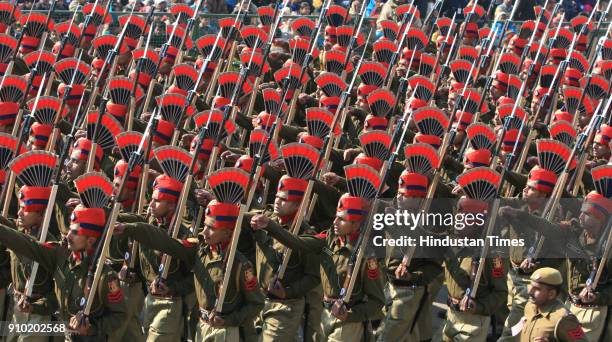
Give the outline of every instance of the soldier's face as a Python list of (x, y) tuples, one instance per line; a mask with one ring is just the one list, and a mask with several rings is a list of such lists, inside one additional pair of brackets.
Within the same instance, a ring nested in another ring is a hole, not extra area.
[(68, 243), (68, 247), (70, 250), (75, 252), (88, 250), (94, 246), (96, 239), (92, 237), (81, 235), (78, 234), (78, 224), (71, 224), (70, 229), (66, 237)]
[(215, 219), (210, 217), (205, 217), (204, 227), (202, 233), (203, 238), (204, 236), (204, 242), (210, 246), (213, 246), (222, 243), (230, 241), (232, 234), (232, 229), (217, 229), (213, 228), (214, 226)]
[(546, 193), (543, 192), (538, 190), (534, 187), (534, 186), (527, 184), (523, 190), (523, 197), (527, 202), (530, 205), (536, 205), (538, 206), (543, 203), (543, 201), (546, 197)]
[(174, 213), (176, 205), (172, 202), (167, 200), (159, 200), (159, 193), (156, 189), (153, 194), (150, 204), (151, 211), (154, 217), (159, 219), (169, 217)]
[(69, 178), (74, 180), (78, 177), (83, 174), (86, 168), (86, 160), (79, 159), (80, 155), (80, 150), (73, 150), (68, 161), (66, 165), (66, 173)]
[(504, 95), (504, 92), (496, 86), (495, 87), (495, 82), (491, 88), (490, 86), (490, 95), (494, 101), (495, 100), (496, 100), (500, 98), (500, 97)]
[(610, 149), (608, 145), (607, 144), (593, 143), (593, 156), (598, 159), (608, 159), (610, 156)]
[(334, 229), (334, 234), (340, 236), (345, 236), (351, 234), (359, 229), (359, 221), (348, 220), (346, 217), (346, 212), (344, 211), (336, 214), (336, 217), (333, 223)]
[(532, 281), (529, 287), (529, 301), (533, 303), (537, 306), (542, 306), (548, 303), (552, 300), (556, 298), (558, 292), (553, 288), (546, 285), (535, 282)]
[(296, 213), (299, 207), (299, 202), (292, 202), (287, 200), (289, 194), (285, 191), (279, 191), (276, 196), (274, 204), (274, 214), (281, 216), (285, 216), (292, 215)]
[(599, 219), (590, 214), (583, 212), (580, 213), (579, 219), (581, 227), (585, 230), (589, 237), (596, 238), (600, 235), (604, 223)]
[[(122, 202), (135, 197), (135, 190), (130, 188), (126, 186), (125, 185), (121, 193), (117, 196), (117, 200), (121, 202)], [(121, 177), (115, 177), (113, 180), (114, 190), (113, 194), (117, 195), (116, 194), (116, 193), (119, 189), (121, 181)]]
[(25, 207), (23, 203), (20, 202), (20, 207), (18, 213), (17, 225), (24, 228), (29, 229), (36, 227), (38, 227), (42, 224), (43, 218), (43, 213), (34, 211), (30, 212), (31, 211), (25, 211)]

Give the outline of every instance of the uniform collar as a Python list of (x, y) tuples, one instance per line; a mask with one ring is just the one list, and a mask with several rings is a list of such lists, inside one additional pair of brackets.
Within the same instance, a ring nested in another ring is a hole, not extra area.
[(543, 307), (537, 307), (536, 305), (536, 314), (540, 314), (544, 317), (549, 318), (552, 312), (557, 308), (559, 302), (556, 298), (555, 300), (553, 300), (547, 304), (542, 306)]
[(95, 253), (95, 248), (91, 248), (85, 251), (76, 251), (71, 253), (71, 259), (76, 263), (80, 263), (87, 258), (91, 256)]

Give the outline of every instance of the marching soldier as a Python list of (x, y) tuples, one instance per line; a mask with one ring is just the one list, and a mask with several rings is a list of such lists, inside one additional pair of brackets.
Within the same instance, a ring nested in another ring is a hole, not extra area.
[[(251, 221), (251, 226), (256, 230), (265, 228), (273, 237), (293, 250), (322, 255), (320, 273), (324, 295), (323, 300), (325, 309), (322, 316), (323, 328), (323, 338), (328, 341), (357, 341), (368, 334), (364, 326), (364, 322), (380, 318), (384, 299), (382, 274), (377, 259), (368, 259), (359, 271), (353, 296), (350, 302), (340, 304), (341, 298), (342, 281), (346, 278), (349, 260), (356, 246), (360, 233), (360, 226), (370, 208), (369, 200), (380, 182), (377, 173), (370, 167), (363, 165), (352, 165), (344, 169), (352, 168), (351, 176), (346, 175), (349, 191), (340, 198), (333, 228), (314, 236), (310, 235), (295, 236), (275, 225), (269, 225), (269, 219), (263, 215), (255, 215)], [(367, 185), (359, 187), (361, 182)]]
[[(503, 259), (499, 256), (493, 258), (487, 257), (483, 266), (477, 260), (480, 251), (469, 247), (450, 247), (445, 257), (445, 277), (448, 290), (448, 302), (449, 308), (446, 321), (442, 328), (442, 341), (486, 341), (489, 326), (491, 322), (491, 316), (499, 309), (507, 295), (506, 278), (507, 267)], [(488, 203), (496, 193), (500, 180), (500, 175), (488, 168), (478, 167), (465, 172), (456, 179), (465, 195), (458, 200), (458, 213), (478, 215), (483, 215), (488, 209)], [(477, 233), (482, 230), (484, 222), (480, 225), (476, 219), (473, 225), (464, 227), (456, 226), (452, 234), (461, 238), (466, 237), (470, 239), (480, 238)], [(482, 276), (477, 284), (475, 277), (478, 267), (483, 267)], [(478, 285), (477, 295), (472, 298), (471, 291)]]
[[(19, 210), (16, 224), (3, 218), (3, 224), (14, 228), (35, 242), (39, 235), (51, 190), (51, 178), (55, 169), (56, 157), (50, 153), (40, 152), (29, 152), (15, 159), (11, 166), (12, 171), (16, 174), (18, 181), (23, 184), (19, 191)], [(59, 304), (54, 292), (53, 274), (46, 270), (41, 270), (36, 274), (32, 274), (33, 263), (31, 259), (11, 252), (11, 272), (13, 281), (14, 305), (12, 322), (16, 324), (29, 322), (34, 323), (51, 323), (51, 317), (57, 309)], [(47, 341), (45, 336), (30, 336), (26, 334), (22, 336), (14, 335), (9, 337), (8, 341)], [(28, 293), (28, 286), (32, 286), (32, 294)], [(34, 284), (28, 284), (32, 280)], [(51, 158), (41, 158), (47, 156)], [(37, 279), (32, 279), (33, 275)]]
[[(216, 198), (207, 205), (204, 229), (198, 234), (198, 238), (173, 239), (158, 227), (142, 223), (120, 224), (116, 227), (117, 233), (121, 232), (142, 243), (146, 248), (160, 251), (181, 260), (193, 270), (197, 298), (201, 316), (196, 335), (196, 341), (239, 341), (239, 326), (253, 320), (264, 304), (264, 298), (258, 286), (254, 268), (243, 255), (237, 252), (228, 283), (223, 283), (226, 266), (225, 259), (239, 212), (239, 203), (245, 193), (249, 175), (239, 169), (225, 168), (209, 176), (208, 182)], [(219, 289), (223, 286), (227, 286), (226, 293), (220, 312), (216, 310), (216, 302), (219, 298)]]
[[(40, 264), (45, 271), (53, 274), (56, 285), (55, 289), (60, 306), (60, 319), (67, 322), (68, 340), (74, 340), (80, 336), (90, 337), (100, 340), (115, 340), (117, 332), (125, 320), (126, 307), (117, 274), (105, 265), (98, 288), (89, 289), (86, 280), (95, 252), (96, 245), (106, 223), (106, 213), (102, 207), (109, 201), (111, 191), (104, 191), (112, 188), (107, 178), (99, 174), (95, 173), (82, 176), (83, 185), (79, 194), (83, 203), (90, 206), (79, 205), (74, 210), (71, 217), (70, 229), (64, 242), (36, 242), (31, 236), (0, 224), (0, 242), (16, 254)], [(96, 291), (90, 314), (86, 317), (82, 316), (81, 309), (82, 300), (91, 291)], [(108, 187), (103, 183), (107, 181)]]

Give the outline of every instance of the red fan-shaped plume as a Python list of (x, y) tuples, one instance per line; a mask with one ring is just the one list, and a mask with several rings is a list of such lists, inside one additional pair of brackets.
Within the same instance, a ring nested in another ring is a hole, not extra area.
[(91, 172), (80, 176), (74, 180), (75, 187), (84, 206), (88, 208), (103, 208), (107, 206), (113, 193), (113, 184), (103, 172)]
[(511, 99), (517, 100), (520, 89), (522, 85), (522, 81), (519, 77), (514, 75), (510, 75), (508, 79), (508, 86), (507, 93), (508, 97), (513, 98)]
[(470, 144), (473, 149), (478, 150), (483, 149), (492, 150), (495, 145), (497, 137), (492, 127), (488, 125), (481, 123), (475, 123), (468, 126), (466, 130), (466, 133), (469, 140)]
[[(322, 139), (330, 133), (331, 127), (333, 123), (334, 115), (326, 109), (318, 107), (312, 107), (306, 109), (306, 120), (308, 133), (313, 136), (316, 136)], [(336, 127), (334, 134), (338, 135), (340, 132), (338, 125)]]
[(299, 17), (301, 18), (297, 18), (291, 23), (291, 28), (293, 32), (300, 36), (306, 37), (310, 37), (314, 28), (315, 28), (315, 24), (311, 19), (303, 17)]
[(561, 28), (558, 32), (557, 38), (555, 42), (555, 44), (553, 44), (553, 48), (569, 49), (570, 46), (573, 38), (573, 33), (569, 30), (565, 28)]
[(608, 60), (604, 61), (598, 61), (599, 65), (600, 74), (607, 78), (608, 79), (612, 79), (612, 60)]
[(352, 37), (354, 33), (354, 29), (352, 26), (344, 25), (346, 26), (341, 26), (336, 28), (336, 33), (338, 45), (342, 47), (347, 47), (350, 43), (351, 37)]
[(519, 32), (519, 36), (522, 38), (527, 38), (531, 37), (535, 29), (535, 22), (532, 20), (526, 20), (521, 26)]
[[(289, 89), (296, 89), (301, 85), (306, 83), (308, 79), (308, 76), (305, 72), (302, 79), (300, 83), (299, 79), (301, 72), (301, 65), (293, 63), (280, 69), (274, 73), (274, 77), (276, 82), (283, 87), (289, 87)], [(286, 79), (289, 83), (284, 83)]]
[(416, 143), (418, 144), (409, 144), (404, 148), (406, 170), (423, 175), (427, 175), (439, 166), (439, 157), (435, 148), (428, 144)]
[(441, 17), (436, 20), (436, 26), (437, 26), (441, 36), (448, 36), (449, 32), (451, 28), (451, 25), (455, 25), (450, 18), (446, 17)]
[[(262, 95), (264, 100), (264, 107), (266, 112), (270, 114), (276, 115), (276, 113), (279, 113), (279, 108), (281, 105), (281, 94), (277, 89), (267, 88), (262, 91)], [(283, 102), (283, 113), (286, 106)]]
[(433, 94), (435, 86), (433, 82), (429, 78), (421, 76), (416, 75), (409, 78), (408, 82), (409, 86), (414, 92), (414, 97), (425, 101), (429, 101)]
[(31, 151), (17, 157), (10, 162), (9, 166), (11, 170), (16, 176), (17, 181), (23, 185), (29, 186), (44, 187), (50, 186), (57, 162), (57, 156), (53, 153), (45, 151)]
[(427, 46), (427, 37), (423, 31), (415, 28), (411, 28), (408, 32), (406, 38), (406, 45), (410, 50), (414, 50), (421, 51)]
[(64, 22), (60, 23), (55, 26), (55, 30), (58, 35), (58, 37), (62, 37), (66, 34), (68, 34), (66, 43), (75, 47), (78, 43), (79, 39), (81, 35), (81, 30), (78, 25), (69, 21)]
[(12, 25), (15, 22), (21, 17), (21, 12), (19, 7), (15, 8), (16, 3), (12, 4), (8, 2), (0, 2), (0, 31), (4, 32), (8, 26)]
[(419, 69), (419, 74), (426, 77), (430, 77), (430, 76), (433, 71), (433, 70), (435, 63), (435, 58), (436, 57), (431, 54), (422, 53), (421, 55)]
[[(538, 161), (541, 168), (554, 172), (558, 175), (562, 172), (570, 156), (571, 152), (570, 148), (562, 142), (550, 139), (538, 139), (536, 143)], [(571, 167), (575, 166), (575, 158), (574, 160)]]
[(483, 7), (479, 5), (467, 5), (463, 10), (464, 15), (467, 17), (467, 15), (471, 13), (477, 17), (472, 19), (474, 20), (473, 21), (479, 20), (486, 13)]
[(192, 90), (195, 86), (198, 76), (198, 72), (192, 64), (183, 63), (173, 66), (172, 72), (174, 75), (176, 84), (181, 90), (186, 91)]
[(262, 54), (249, 48), (246, 48), (241, 51), (240, 58), (242, 64), (246, 67), (250, 64), (249, 71), (249, 76), (259, 76), (262, 72), (267, 72), (269, 68), (267, 64), (264, 66), (263, 64), (264, 62)]
[(504, 124), (507, 120), (511, 120), (508, 124), (510, 129), (518, 129), (521, 127), (521, 123), (525, 120), (526, 114), (524, 110), (518, 105), (515, 110), (513, 104), (506, 104), (498, 108), (498, 112), (499, 118)]
[(200, 129), (205, 126), (208, 127), (204, 138), (207, 139), (219, 140), (223, 139), (234, 132), (236, 128), (234, 121), (228, 118), (225, 123), (223, 127), (221, 126), (223, 119), (223, 112), (216, 110), (206, 110), (199, 113), (194, 116), (194, 121), (197, 128)]
[(549, 130), (550, 132), (550, 136), (555, 140), (559, 141), (563, 143), (569, 147), (571, 147), (577, 136), (577, 132), (571, 124), (570, 122), (565, 121), (561, 120), (563, 121), (558, 121), (551, 125)]
[(476, 68), (472, 68), (472, 63), (466, 60), (455, 60), (450, 63), (450, 67), (455, 80), (458, 82), (465, 84), (468, 80), (472, 83), (476, 75)]
[(325, 70), (339, 75), (345, 70), (348, 72), (352, 71), (352, 66), (350, 61), (346, 67), (345, 67), (344, 63), (346, 54), (342, 51), (336, 50), (332, 50), (330, 51), (326, 51), (325, 56)]
[[(563, 90), (564, 106), (569, 112), (574, 113), (579, 109), (578, 107), (580, 103), (580, 99), (582, 96), (583, 89), (575, 87), (565, 87)], [(582, 106), (587, 100), (588, 96), (585, 96)]]
[[(36, 109), (33, 113), (34, 118), (37, 122), (50, 125), (54, 124), (59, 110), (61, 106), (61, 100), (56, 97), (48, 96), (42, 96), (38, 99), (31, 99), (27, 104), (30, 111), (32, 111), (35, 104), (37, 101)], [(64, 118), (68, 113), (68, 109), (64, 108), (60, 117)]]
[(383, 161), (387, 159), (390, 153), (391, 137), (386, 131), (377, 130), (373, 130), (361, 134), (359, 137), (360, 145), (364, 152), (367, 157), (373, 157)]
[(511, 52), (508, 52), (501, 56), (499, 64), (499, 70), (507, 74), (517, 74), (520, 69), (520, 64), (521, 60), (519, 56)]
[(377, 61), (384, 64), (388, 65), (391, 61), (393, 55), (397, 50), (397, 44), (390, 40), (381, 38), (372, 45), (374, 51), (374, 55)]
[[(579, 15), (570, 20), (570, 24), (572, 27), (575, 33), (586, 34), (587, 34), (592, 31), (595, 27), (595, 26), (592, 21), (591, 21), (586, 17), (582, 15)], [(587, 25), (588, 22), (588, 25), (582, 32), (583, 26)]]
[[(192, 154), (180, 147), (165, 145), (154, 150), (155, 157), (164, 173), (172, 178), (177, 180), (180, 182), (184, 182), (189, 172), (189, 167), (193, 158)], [(197, 172), (195, 169), (193, 173)], [(197, 162), (196, 167), (197, 169)]]
[(260, 48), (264, 45), (267, 40), (267, 33), (263, 30), (255, 26), (249, 25), (250, 26), (245, 26), (239, 31), (246, 45), (251, 48)]
[[(108, 54), (116, 45), (118, 41), (118, 37), (113, 35), (107, 34), (109, 35), (105, 35), (97, 37), (92, 40), (92, 46), (94, 47), (97, 57), (104, 60)], [(119, 48), (119, 53), (122, 54), (128, 53), (129, 49), (128, 45), (124, 42)]]
[[(238, 72), (227, 72), (219, 74), (218, 81), (220, 89), (221, 96), (230, 99), (237, 85), (240, 80), (240, 76)], [(237, 94), (240, 96), (242, 94), (251, 92), (252, 88), (249, 82), (247, 80), (241, 84), (241, 93)]]
[[(128, 105), (131, 98), (131, 93), (133, 86), (133, 81), (126, 77), (114, 77), (109, 80), (108, 86), (110, 98), (113, 103), (123, 105)], [(136, 102), (140, 101), (144, 95), (143, 91), (141, 87), (137, 86), (136, 89)]]
[(187, 21), (194, 16), (194, 9), (192, 9), (189, 5), (185, 4), (175, 4), (170, 8), (170, 12), (174, 15), (174, 17), (178, 19), (179, 25), (181, 25), (185, 27), (187, 25)]
[(379, 23), (382, 29), (383, 36), (387, 39), (393, 41), (397, 40), (399, 33), (399, 28), (398, 24), (393, 21), (389, 20), (384, 20)]
[(208, 183), (218, 202), (229, 203), (237, 204), (241, 202), (246, 193), (249, 179), (249, 174), (241, 169), (235, 168), (222, 168), (209, 175), (208, 179)]
[[(121, 156), (124, 161), (128, 161), (133, 153), (137, 151), (140, 144), (142, 140), (143, 134), (139, 132), (135, 131), (129, 131), (120, 133), (116, 137), (116, 142), (120, 152)], [(143, 151), (147, 149), (148, 140), (145, 138), (143, 145)]]
[(185, 96), (178, 94), (167, 93), (157, 98), (157, 102), (159, 107), (159, 112), (163, 120), (173, 123), (175, 127), (179, 127), (179, 126), (184, 118), (182, 113), (184, 113), (189, 117), (195, 112), (195, 108), (191, 105), (189, 105)]
[[(223, 49), (225, 48), (226, 42), (224, 38), (217, 39), (216, 35), (205, 35), (200, 38), (196, 41), (196, 45), (201, 52), (202, 56), (206, 57), (210, 56), (210, 61), (216, 61), (220, 59)], [(216, 45), (215, 53), (211, 57), (210, 55)]]
[[(160, 59), (159, 54), (151, 49), (140, 48), (133, 51), (132, 53), (134, 60), (143, 59), (141, 73), (145, 73), (151, 75), (152, 75)], [(146, 55), (145, 53), (146, 50)]]
[[(2, 184), (6, 181), (5, 177), (6, 175), (5, 171), (8, 167), (9, 163), (14, 159), (14, 153), (17, 146), (17, 138), (9, 134), (4, 133), (0, 133), (0, 184)], [(25, 146), (22, 146), (20, 152), (18, 155), (26, 152)]]
[(569, 66), (572, 68), (577, 69), (584, 73), (588, 70), (589, 64), (588, 60), (585, 58), (583, 54), (578, 51), (573, 50), (569, 57)]
[(601, 51), (601, 55), (603, 60), (608, 60), (612, 59), (612, 38), (609, 38), (604, 41)]
[(423, 107), (418, 109), (413, 113), (413, 117), (416, 125), (418, 129), (421, 134), (430, 135), (434, 135), (440, 137), (444, 134), (449, 123), (449, 120), (442, 110), (435, 107)]
[(231, 40), (235, 38), (229, 37), (229, 35), (232, 30), (231, 31), (232, 26), (234, 29), (239, 31), (242, 25), (241, 21), (237, 21), (235, 17), (226, 17), (224, 18), (219, 19), (218, 23), (220, 28), (221, 28), (222, 34), (222, 36), (227, 40)]
[(281, 151), (287, 173), (290, 177), (308, 180), (313, 176), (319, 155), (319, 151), (307, 144), (301, 143), (291, 143), (286, 145), (282, 146)]
[(275, 160), (279, 158), (279, 151), (277, 146), (275, 142), (271, 141), (267, 151), (264, 148), (269, 138), (269, 135), (267, 131), (262, 129), (255, 129), (250, 133), (249, 140), (249, 156), (253, 158), (258, 154), (260, 154), (263, 150), (263, 164), (271, 160)]
[(47, 24), (47, 17), (45, 14), (36, 12), (31, 12), (26, 16), (21, 16), (20, 21), (21, 25), (24, 29), (24, 35), (28, 36), (40, 38), (44, 32), (53, 30), (54, 24), (53, 18), (49, 20), (48, 27)]
[(5, 102), (20, 102), (24, 95), (27, 85), (27, 81), (22, 77), (13, 75), (3, 76), (0, 82), (0, 101)]
[(172, 34), (173, 29), (174, 31), (174, 35), (170, 41), (170, 43), (173, 47), (177, 48), (181, 45), (181, 40), (184, 40), (183, 49), (190, 50), (193, 46), (193, 42), (190, 37), (181, 26), (177, 26), (175, 30), (172, 26), (168, 25), (166, 28), (166, 34), (169, 38)]
[(541, 6), (535, 6), (534, 9), (534, 11), (537, 19), (538, 18), (541, 16), (541, 22), (545, 24), (547, 24), (548, 23), (550, 19), (550, 15), (551, 15), (549, 11), (545, 9)]
[(55, 55), (48, 51), (40, 50), (29, 53), (22, 58), (31, 72), (34, 67), (37, 67), (38, 74), (47, 73), (51, 71), (55, 62)]
[(346, 20), (348, 15), (348, 11), (344, 7), (337, 5), (332, 5), (327, 9), (326, 16), (327, 24), (331, 26), (336, 27), (341, 26)]
[(600, 100), (606, 97), (609, 90), (610, 84), (604, 77), (597, 75), (591, 75), (591, 81), (587, 87), (587, 83), (588, 77), (583, 77), (580, 81), (580, 86), (587, 91), (588, 96), (595, 100)]
[(326, 96), (335, 96), (339, 97), (346, 88), (347, 86), (340, 76), (336, 74), (328, 72), (322, 72), (315, 80), (317, 86), (324, 92)]
[(487, 167), (476, 167), (465, 172), (457, 177), (457, 182), (461, 187), (468, 198), (484, 201), (492, 199), (496, 196), (497, 190), (500, 183), (501, 177), (497, 172)]
[[(303, 65), (306, 57), (309, 51), (309, 40), (298, 37), (294, 38), (295, 39), (290, 39), (289, 44), (290, 48), (292, 52), (292, 61), (298, 64)], [(314, 48), (312, 52), (312, 56), (315, 60), (317, 58), (319, 53), (318, 49)]]
[(483, 27), (478, 30), (479, 41), (482, 45), (482, 41), (486, 38), (490, 37), (491, 33), (491, 29), (488, 27)]
[(599, 194), (604, 196), (609, 199), (612, 198), (612, 165), (603, 165), (598, 167), (591, 169), (591, 174), (595, 188)]
[(113, 116), (108, 114), (104, 114), (97, 130), (95, 138), (93, 136), (95, 127), (99, 114), (96, 112), (90, 112), (87, 116), (87, 138), (92, 141), (98, 144), (106, 153), (110, 153), (115, 144), (115, 137), (123, 131), (121, 124)]
[(69, 85), (75, 73), (77, 74), (74, 77), (74, 84), (83, 84), (86, 80), (87, 76), (90, 71), (90, 67), (86, 63), (75, 58), (66, 58), (59, 61), (54, 65), (56, 73), (62, 81), (62, 82)]
[(103, 23), (108, 25), (111, 21), (111, 17), (108, 15), (105, 16), (105, 9), (99, 5), (94, 6), (94, 3), (87, 3), (83, 8), (83, 12), (86, 16), (91, 14), (94, 25), (98, 26)]
[(9, 58), (11, 58), (14, 52), (17, 47), (17, 40), (9, 35), (4, 34), (0, 34), (0, 62), (7, 63)]
[(368, 85), (372, 85), (382, 87), (384, 84), (386, 73), (386, 68), (382, 64), (375, 62), (363, 62), (359, 71), (359, 75), (362, 83)]
[(553, 79), (556, 72), (557, 67), (553, 65), (544, 65), (541, 69), (539, 85), (544, 88), (550, 88)]
[(271, 6), (261, 6), (263, 7), (259, 7), (257, 11), (258, 13), (259, 18), (261, 22), (264, 26), (270, 26), (273, 24), (274, 18), (274, 8)]
[(462, 45), (459, 49), (458, 52), (458, 59), (462, 59), (467, 60), (473, 63), (478, 57), (479, 54), (475, 47)]
[(352, 164), (344, 167), (346, 178), (348, 191), (351, 196), (358, 197), (366, 199), (370, 199), (374, 198), (381, 182), (380, 176), (376, 170), (369, 166), (362, 164)]
[(140, 38), (144, 34), (148, 33), (149, 27), (147, 28), (147, 32), (145, 32), (145, 28), (146, 24), (145, 18), (143, 16), (133, 15), (123, 15), (118, 18), (119, 24), (121, 27), (125, 27), (127, 24), (126, 33), (126, 37), (136, 40)]
[(414, 15), (414, 20), (419, 19), (420, 17), (420, 11), (414, 6), (409, 5), (411, 4), (404, 4), (397, 7), (395, 12), (396, 12), (398, 18), (398, 22), (400, 22), (404, 20), (404, 16), (409, 15)]
[[(465, 91), (462, 101), (461, 99), (458, 104), (458, 108), (460, 108), (464, 111), (474, 114), (479, 110), (478, 106), (480, 103), (482, 97), (478, 90), (470, 88)], [(483, 102), (483, 108), (480, 109), (484, 112), (486, 112), (486, 107)]]
[(370, 93), (367, 97), (367, 101), (370, 108), (372, 112), (375, 116), (382, 117), (386, 116), (391, 110), (394, 104), (396, 99), (394, 94), (392, 91), (382, 88), (383, 89), (378, 89)]

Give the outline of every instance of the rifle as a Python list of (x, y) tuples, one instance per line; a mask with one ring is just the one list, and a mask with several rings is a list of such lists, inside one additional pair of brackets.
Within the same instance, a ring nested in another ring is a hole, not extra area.
[[(190, 32), (192, 29), (196, 18), (203, 2), (203, 0), (199, 0), (194, 10), (193, 16), (187, 20), (187, 25), (184, 31), (184, 35), (181, 36), (181, 38), (178, 49), (178, 53), (175, 60), (174, 64), (180, 64), (183, 57), (183, 49), (185, 42), (189, 37)], [(168, 76), (168, 80), (167, 84), (172, 84), (173, 80), (173, 75), (172, 73)], [(179, 21), (182, 14), (181, 12), (177, 17), (177, 21)]]
[[(605, 267), (612, 248), (612, 217), (610, 217), (607, 222), (606, 227), (600, 241), (600, 246), (599, 250), (603, 252), (599, 262), (587, 280), (586, 283), (587, 288), (591, 290), (596, 290), (597, 287), (602, 274)], [(603, 237), (607, 237), (604, 241)]]

